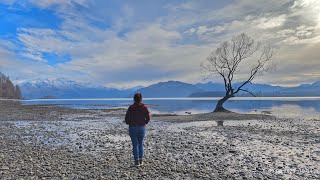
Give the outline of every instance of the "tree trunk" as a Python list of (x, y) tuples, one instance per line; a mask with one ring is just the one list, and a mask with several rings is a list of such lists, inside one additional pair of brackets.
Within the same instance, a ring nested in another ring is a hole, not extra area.
[(224, 102), (228, 100), (231, 96), (226, 96), (224, 97), (218, 101), (215, 109), (213, 112), (230, 112), (223, 107)]

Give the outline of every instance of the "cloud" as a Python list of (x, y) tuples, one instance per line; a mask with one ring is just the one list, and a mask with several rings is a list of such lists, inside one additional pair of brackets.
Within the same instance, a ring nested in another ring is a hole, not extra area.
[(301, 25), (293, 29), (286, 29), (279, 32), (278, 33), (278, 37), (283, 38), (284, 38), (283, 42), (287, 44), (315, 44), (320, 43), (319, 38), (320, 40), (320, 32), (318, 27), (316, 26), (311, 26)]
[(0, 47), (4, 48), (5, 49), (14, 49), (16, 46), (14, 43), (8, 40), (2, 39), (0, 39)]
[(264, 17), (253, 21), (253, 24), (257, 25), (258, 28), (266, 29), (278, 27), (282, 26), (285, 23), (286, 19), (286, 15), (282, 14), (284, 15), (282, 15), (275, 17), (268, 18)]
[[(267, 14), (276, 10), (274, 14), (279, 15), (276, 13), (283, 13), (287, 7), (287, 4), (292, 2), (292, 0), (271, 0), (267, 1), (259, 0), (240, 0), (231, 2), (227, 1), (223, 2), (224, 1), (219, 2), (207, 0), (195, 2), (191, 0), (181, 4), (174, 4), (170, 6), (170, 11), (168, 15), (161, 18), (162, 22), (168, 24), (170, 28), (178, 28), (182, 26), (188, 27), (197, 25), (202, 24), (215, 24), (220, 23), (229, 22), (233, 20), (238, 20), (249, 15), (256, 16)], [(185, 7), (187, 3), (187, 9)]]
[(29, 0), (31, 3), (41, 8), (48, 8), (54, 6), (66, 6), (79, 5), (84, 6), (90, 1), (86, 0), (39, 0)]
[[(316, 0), (295, 0), (292, 6), (290, 7), (292, 10), (296, 15), (300, 15), (305, 14), (303, 15), (311, 16), (319, 18), (319, 14), (318, 13), (320, 9), (320, 2)], [(312, 19), (315, 20), (319, 20), (317, 19)], [(306, 11), (307, 10), (309, 11)]]
[(21, 53), (20, 55), (26, 58), (31, 59), (36, 61), (40, 61), (47, 62), (47, 60), (43, 58), (41, 54), (39, 53), (34, 54), (30, 53)]
[(196, 28), (192, 28), (185, 32), (186, 33), (191, 34), (196, 33), (198, 35), (202, 35), (208, 33), (220, 33), (224, 31), (225, 31), (226, 27), (221, 26), (217, 26), (209, 27), (205, 25), (202, 25)]
[(48, 73), (46, 68), (42, 68), (47, 65), (43, 64), (37, 63), (29, 63), (16, 57), (16, 55), (10, 51), (4, 48), (0, 48), (0, 71), (8, 75), (13, 77), (17, 77), (17, 74), (22, 77), (26, 78), (31, 77), (35, 77), (39, 76), (41, 72), (44, 74)]
[(24, 56), (34, 60), (38, 60), (43, 61), (45, 60), (41, 57), (43, 53), (49, 53), (58, 54), (67, 53), (70, 49), (71, 43), (65, 40), (57, 31), (50, 29), (25, 28), (20, 28), (22, 29), (18, 29), (18, 36), (17, 34), (18, 39), (22, 44), (24, 48), (23, 49), (22, 53), (19, 55)]

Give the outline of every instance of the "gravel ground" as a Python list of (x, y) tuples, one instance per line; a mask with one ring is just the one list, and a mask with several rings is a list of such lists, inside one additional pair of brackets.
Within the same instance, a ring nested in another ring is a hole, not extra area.
[[(30, 179), (320, 179), (320, 120), (290, 119), (281, 119), (276, 117), (263, 115), (248, 115), (233, 113), (191, 115), (185, 116), (155, 116), (147, 127), (147, 134), (145, 144), (145, 166), (137, 168), (132, 166), (131, 143), (127, 133), (128, 126), (123, 123), (124, 109), (104, 110), (85, 110), (61, 108), (49, 105), (33, 106), (21, 106), (18, 102), (8, 101), (0, 101), (0, 179), (17, 179), (21, 178)], [(217, 121), (222, 121), (224, 126), (217, 126)]]

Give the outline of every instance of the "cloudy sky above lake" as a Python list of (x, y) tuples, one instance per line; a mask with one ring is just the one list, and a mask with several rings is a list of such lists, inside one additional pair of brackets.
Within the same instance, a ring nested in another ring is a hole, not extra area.
[[(234, 35), (244, 32), (256, 40), (274, 45), (277, 49), (276, 55), (272, 58), (277, 67), (276, 71), (257, 77), (254, 82), (289, 86), (320, 81), (320, 0), (225, 0), (221, 1), (203, 0), (185, 1), (159, 0), (119, 1), (81, 0), (0, 0), (0, 71), (15, 79), (52, 78), (64, 78), (84, 82), (94, 82), (102, 85), (116, 87), (129, 87), (137, 85), (147, 85), (161, 81), (176, 80), (193, 83), (203, 81), (200, 65), (214, 48), (222, 41), (230, 39)], [(237, 80), (243, 80), (246, 76), (246, 72), (241, 71), (236, 76)], [(217, 77), (212, 76), (210, 80), (216, 82), (222, 81)]]

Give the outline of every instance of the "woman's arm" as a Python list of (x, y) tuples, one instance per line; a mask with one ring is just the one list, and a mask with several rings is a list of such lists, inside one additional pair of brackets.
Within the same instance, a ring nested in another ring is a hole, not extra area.
[(145, 116), (146, 124), (148, 124), (150, 120), (150, 113), (147, 107), (145, 105)]
[(126, 113), (125, 118), (125, 123), (129, 125), (130, 123), (131, 118), (130, 117), (130, 111), (131, 113), (130, 107), (129, 107)]

